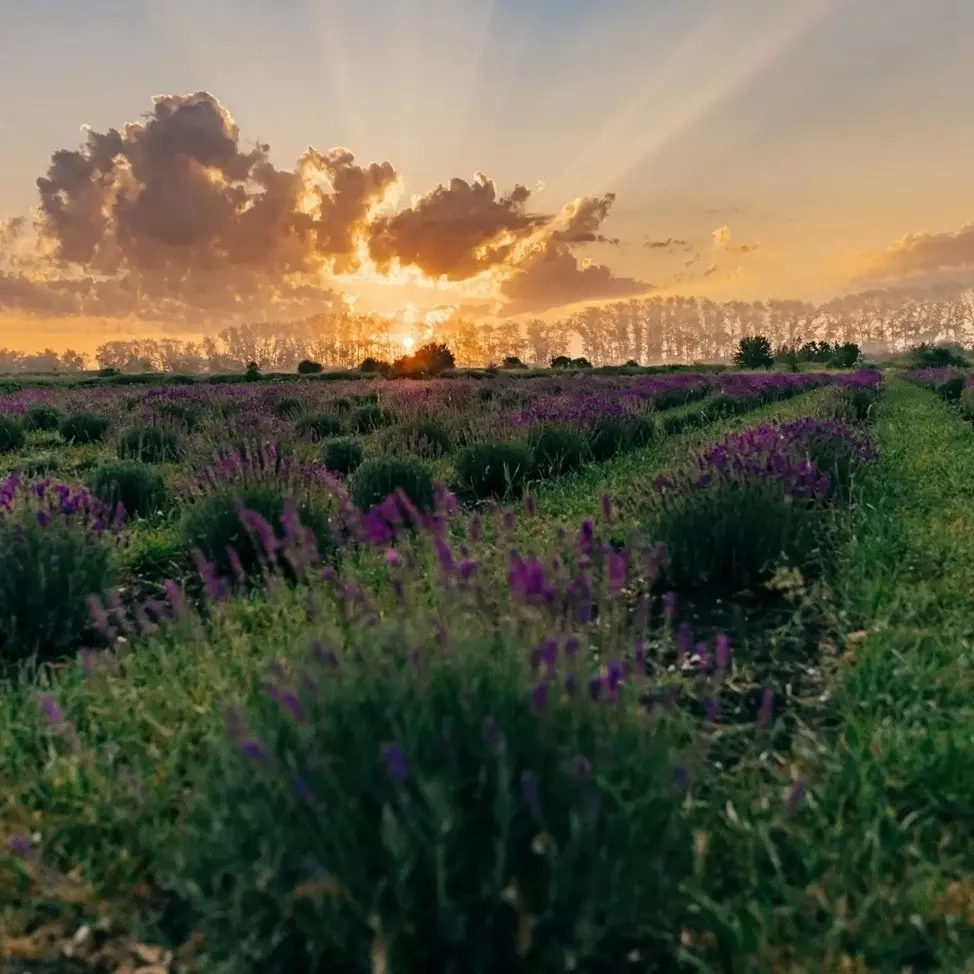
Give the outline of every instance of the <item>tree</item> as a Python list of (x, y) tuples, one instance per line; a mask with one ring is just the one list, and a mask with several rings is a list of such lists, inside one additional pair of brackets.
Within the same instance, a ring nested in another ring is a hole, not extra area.
[(831, 365), (837, 368), (851, 368), (857, 364), (860, 360), (862, 355), (861, 350), (859, 345), (853, 342), (845, 342), (834, 349), (830, 362)]
[(508, 370), (515, 369), (525, 369), (526, 367), (524, 363), (516, 356), (507, 356), (503, 362), (503, 368)]
[(304, 375), (308, 375), (320, 373), (323, 371), (323, 367), (320, 363), (307, 359), (305, 359), (298, 363), (297, 370), (298, 374)]
[(427, 375), (434, 376), (455, 367), (455, 360), (453, 354), (445, 344), (434, 342), (429, 342), (421, 347), (410, 357), (413, 370)]
[(769, 368), (773, 365), (774, 359), (770, 342), (767, 338), (761, 335), (741, 337), (733, 357), (734, 362), (737, 367), (743, 369), (752, 369)]
[(551, 359), (550, 365), (552, 369), (559, 369), (571, 367), (572, 361), (567, 355), (560, 355)]

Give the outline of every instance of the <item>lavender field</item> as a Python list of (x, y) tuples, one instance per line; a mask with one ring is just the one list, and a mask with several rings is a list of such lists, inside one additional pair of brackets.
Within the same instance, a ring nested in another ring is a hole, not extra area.
[[(175, 384), (24, 384), (0, 394), (0, 648), (6, 691), (0, 705), (5, 847), (0, 853), (0, 953), (19, 971), (533, 971), (953, 970), (974, 946), (965, 715), (970, 677), (956, 648), (968, 645), (965, 576), (972, 521), (956, 476), (936, 473), (938, 463), (974, 470), (965, 372), (884, 374), (864, 371), (495, 376), (414, 380), (300, 378)], [(949, 551), (956, 573), (934, 573)]]

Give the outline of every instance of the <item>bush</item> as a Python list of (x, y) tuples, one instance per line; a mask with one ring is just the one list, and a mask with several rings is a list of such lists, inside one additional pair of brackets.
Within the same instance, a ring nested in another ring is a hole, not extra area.
[(118, 581), (113, 555), (114, 547), (107, 536), (109, 513), (88, 493), (60, 485), (46, 485), (38, 492), (8, 477), (0, 490), (12, 503), (0, 515), (0, 658), (6, 664), (16, 663), (35, 655), (40, 661), (60, 658), (76, 647), (89, 631), (89, 596), (100, 595)]
[(323, 366), (317, 362), (305, 359), (300, 362), (297, 367), (298, 374), (305, 375), (309, 375), (321, 373), (323, 370)]
[(74, 444), (88, 444), (98, 442), (104, 439), (111, 424), (109, 419), (102, 415), (94, 413), (75, 413), (64, 418), (59, 427), (60, 434), (67, 443)]
[(955, 402), (959, 400), (966, 384), (966, 375), (962, 374), (952, 376), (938, 384), (936, 388), (937, 393), (946, 401), (951, 402)]
[(334, 411), (340, 414), (351, 412), (353, 405), (352, 400), (347, 397), (341, 396), (343, 397), (337, 397), (331, 401), (331, 406)]
[(545, 478), (556, 477), (580, 469), (589, 457), (588, 445), (585, 436), (576, 430), (565, 427), (551, 426), (535, 432), (532, 437), (533, 457), (533, 475)]
[(326, 414), (314, 414), (300, 418), (295, 425), (295, 431), (300, 436), (309, 438), (316, 441), (339, 435), (343, 432), (343, 424), (334, 416)]
[(364, 451), (361, 443), (353, 437), (344, 437), (330, 441), (325, 448), (323, 458), (326, 469), (347, 476), (352, 473), (362, 464), (364, 457)]
[(516, 356), (507, 356), (503, 361), (502, 368), (510, 370), (522, 370), (528, 367)]
[[(679, 780), (683, 760), (674, 720), (653, 720), (649, 734), (636, 718), (642, 682), (626, 681), (617, 693), (621, 703), (593, 704), (584, 690), (539, 714), (522, 640), (498, 635), (481, 619), (481, 634), (452, 633), (448, 649), (439, 644), (434, 627), (418, 614), (405, 653), (404, 630), (379, 620), (323, 647), (311, 631), (297, 636), (300, 645), (317, 644), (317, 654), (298, 652), (287, 670), (307, 674), (303, 684), (292, 676), (271, 675), (269, 692), (255, 697), (248, 712), (229, 711), (227, 737), (206, 766), (169, 869), (186, 925), (166, 932), (173, 943), (198, 928), (204, 947), (203, 969), (268, 974), (377, 971), (548, 974), (650, 970), (632, 961), (639, 956), (667, 971), (679, 970), (677, 938), (689, 902), (681, 884), (693, 868), (693, 818)], [(248, 657), (264, 650), (260, 635), (235, 633)], [(583, 685), (605, 663), (585, 658), (577, 682)], [(564, 673), (557, 674), (550, 693), (557, 702)], [(525, 937), (525, 916), (540, 919)], [(369, 968), (379, 942), (383, 961)]]
[(630, 447), (641, 448), (647, 446), (659, 438), (659, 429), (654, 419), (648, 416), (637, 415), (630, 418), (626, 422)]
[(140, 425), (129, 429), (120, 436), (117, 446), (117, 453), (120, 459), (128, 459), (151, 463), (177, 462), (183, 455), (181, 439), (175, 430), (155, 425)]
[(247, 364), (244, 377), (245, 381), (255, 381), (261, 379), (261, 370), (259, 364), (256, 362), (252, 361)]
[(974, 420), (974, 386), (966, 386), (963, 391), (958, 402), (959, 410), (962, 416), (969, 420)]
[(572, 362), (571, 358), (565, 355), (562, 355), (551, 358), (550, 362), (551, 369), (562, 369), (571, 367)]
[(286, 536), (285, 524), (281, 522), (291, 505), (296, 513), (302, 527), (312, 533), (320, 558), (332, 561), (337, 549), (330, 523), (331, 510), (325, 498), (312, 495), (299, 498), (284, 484), (268, 483), (246, 485), (228, 485), (204, 496), (185, 508), (180, 526), (182, 538), (188, 547), (199, 550), (221, 575), (232, 578), (233, 567), (228, 548), (234, 551), (245, 574), (252, 577), (262, 565), (269, 564), (293, 578), (286, 558), (280, 550), (268, 551), (268, 539), (260, 537), (259, 531), (247, 525), (241, 518), (241, 507), (247, 512), (258, 515), (267, 525), (276, 545)]
[(187, 432), (193, 432), (199, 427), (200, 408), (195, 405), (177, 401), (162, 401), (153, 404), (153, 413), (156, 418), (181, 427)]
[(441, 423), (435, 420), (421, 420), (414, 423), (405, 425), (397, 430), (398, 436), (408, 447), (411, 451), (422, 457), (429, 458), (437, 458), (449, 453), (453, 447), (453, 441), (449, 430)]
[(62, 413), (52, 405), (40, 404), (26, 410), (23, 419), (23, 426), (26, 431), (56, 431), (62, 419)]
[(836, 368), (845, 369), (852, 368), (859, 363), (862, 357), (861, 349), (858, 344), (851, 342), (847, 342), (836, 346), (829, 360), (829, 364)]
[(581, 369), (591, 369), (592, 365), (588, 359), (584, 357), (570, 359), (570, 368)]
[(753, 408), (753, 404), (743, 397), (725, 393), (719, 393), (706, 400), (704, 407), (707, 414), (714, 419), (725, 418), (741, 414), (746, 412)]
[(0, 415), (0, 453), (11, 452), (22, 448), (26, 440), (24, 430), (20, 423), (7, 416)]
[(754, 369), (769, 368), (773, 365), (774, 359), (770, 342), (765, 336), (748, 336), (741, 338), (733, 357), (734, 364), (740, 369)]
[(98, 376), (104, 378), (112, 377), (120, 375), (120, 369), (113, 367), (103, 367), (98, 370)]
[(455, 363), (453, 354), (445, 344), (430, 342), (418, 349), (414, 354), (397, 359), (393, 364), (392, 369), (393, 373), (406, 376), (436, 376), (446, 371), (454, 368)]
[(606, 415), (598, 418), (594, 423), (591, 430), (589, 440), (589, 446), (592, 457), (596, 462), (603, 462), (626, 450), (630, 443), (630, 434), (628, 422), (620, 417)]
[(392, 414), (373, 403), (358, 407), (353, 413), (351, 419), (351, 425), (355, 432), (367, 434), (389, 425), (395, 420)]
[(947, 345), (933, 345), (929, 343), (922, 343), (910, 350), (913, 369), (924, 369), (953, 367), (968, 368), (970, 363), (967, 358), (954, 348)]
[(368, 374), (373, 374), (388, 375), (392, 370), (392, 365), (389, 363), (370, 356), (364, 359), (359, 367), (359, 371)]
[(429, 470), (420, 460), (409, 458), (381, 457), (371, 459), (362, 464), (355, 473), (351, 485), (351, 496), (357, 507), (364, 511), (382, 502), (401, 488), (415, 507), (422, 512), (433, 509), (435, 497), (433, 480)]
[(461, 487), (477, 498), (495, 497), (500, 498), (519, 492), (524, 486), (532, 464), (532, 454), (527, 446), (518, 443), (485, 441), (470, 445), (459, 452), (456, 459), (456, 474)]
[(129, 461), (104, 465), (94, 469), (86, 479), (90, 492), (112, 512), (120, 502), (128, 517), (145, 517), (161, 510), (166, 506), (167, 492), (165, 482), (160, 474), (148, 465), (135, 461)]
[(275, 401), (272, 408), (275, 415), (280, 419), (289, 420), (293, 419), (300, 415), (304, 410), (304, 404), (302, 400), (294, 397), (282, 396)]

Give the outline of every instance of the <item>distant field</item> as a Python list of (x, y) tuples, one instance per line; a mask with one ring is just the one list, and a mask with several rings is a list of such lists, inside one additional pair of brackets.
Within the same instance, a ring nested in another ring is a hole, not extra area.
[(972, 622), (974, 431), (966, 419), (964, 374), (770, 373), (620, 370), (483, 374), (414, 381), (359, 378), (171, 381), (116, 376), (47, 383), (0, 379), (0, 650), (7, 690), (0, 700), (0, 768), (6, 799), (0, 818), (0, 953), (16, 970), (267, 971), (961, 971), (974, 953)]

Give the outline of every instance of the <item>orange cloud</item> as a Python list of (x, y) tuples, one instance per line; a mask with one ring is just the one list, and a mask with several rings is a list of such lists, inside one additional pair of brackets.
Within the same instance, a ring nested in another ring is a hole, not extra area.
[(616, 276), (607, 266), (579, 261), (573, 248), (590, 243), (619, 243), (601, 230), (616, 197), (612, 193), (570, 201), (556, 214), (530, 211), (531, 191), (519, 184), (503, 195), (482, 172), (471, 182), (456, 177), (396, 211), (391, 207), (402, 180), (390, 161), (361, 164), (342, 146), (323, 152), (309, 146), (291, 170), (274, 167), (266, 143), (244, 151), (236, 122), (216, 97), (204, 92), (157, 96), (147, 117), (101, 134), (88, 128), (81, 148), (56, 150), (46, 174), (37, 180), (40, 203), (32, 230), (22, 218), (0, 224), (0, 306), (33, 313), (131, 316), (150, 320), (221, 321), (230, 318), (313, 314), (342, 300), (335, 278), (395, 282), (405, 275), (428, 286), (464, 287), (468, 295), (492, 296), (514, 308), (542, 309), (583, 299), (646, 292), (648, 283)]
[(855, 277), (887, 280), (911, 278), (922, 276), (936, 277), (954, 273), (974, 270), (974, 222), (963, 226), (955, 232), (931, 233), (925, 231), (908, 233), (901, 239), (892, 243), (883, 251), (858, 255)]

